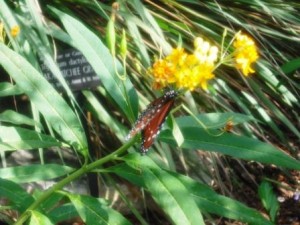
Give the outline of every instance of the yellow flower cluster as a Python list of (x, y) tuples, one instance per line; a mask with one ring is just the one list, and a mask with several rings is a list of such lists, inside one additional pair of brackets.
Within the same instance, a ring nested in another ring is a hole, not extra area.
[(12, 36), (12, 37), (16, 37), (18, 35), (20, 31), (20, 27), (17, 25), (13, 26), (10, 31), (10, 32)]
[(234, 56), (235, 58), (236, 68), (241, 70), (244, 75), (248, 77), (249, 73), (253, 73), (255, 72), (251, 65), (254, 62), (258, 59), (258, 55), (257, 48), (254, 41), (249, 36), (242, 34), (240, 32), (236, 34), (235, 39), (233, 45), (235, 48)]
[(194, 42), (194, 52), (191, 54), (187, 53), (183, 48), (176, 48), (166, 57), (155, 62), (150, 70), (150, 72), (154, 80), (154, 88), (159, 89), (168, 86), (172, 86), (177, 89), (182, 89), (191, 91), (200, 86), (203, 90), (207, 89), (207, 82), (215, 77), (213, 73), (217, 66), (225, 63), (229, 66), (233, 61), (236, 68), (242, 71), (245, 76), (255, 72), (251, 65), (258, 59), (258, 52), (254, 41), (248, 36), (238, 32), (235, 36), (233, 47), (235, 48), (233, 54), (228, 54), (226, 58), (218, 59), (218, 48), (205, 41), (201, 38), (196, 38)]
[(215, 61), (217, 60), (218, 50), (217, 46), (212, 46), (201, 38), (196, 38), (195, 43), (195, 49), (193, 54), (189, 54), (185, 52), (183, 48), (178, 48), (173, 50), (170, 55), (163, 59), (156, 61), (150, 71), (154, 79), (154, 88), (162, 88), (171, 85), (175, 86), (178, 89), (182, 89), (193, 90), (199, 86), (204, 89), (207, 89), (207, 81), (215, 77), (214, 76), (213, 72), (215, 68)]

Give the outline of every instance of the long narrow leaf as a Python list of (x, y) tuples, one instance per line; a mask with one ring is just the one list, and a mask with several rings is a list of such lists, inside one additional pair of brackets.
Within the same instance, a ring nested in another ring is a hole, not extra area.
[(0, 170), (0, 177), (17, 183), (26, 183), (44, 180), (47, 180), (57, 178), (64, 175), (71, 173), (73, 170), (73, 168), (67, 166), (63, 166), (55, 164), (46, 164), (44, 165), (38, 165), (18, 166), (14, 167), (2, 168)]
[(10, 83), (6, 82), (1, 82), (0, 85), (0, 97), (2, 97), (14, 95), (18, 95), (23, 93), (17, 85), (14, 85)]
[(48, 215), (55, 224), (58, 224), (59, 222), (66, 221), (79, 216), (78, 211), (77, 213), (76, 209), (73, 204), (67, 203), (69, 204), (62, 205), (53, 209)]
[(135, 118), (137, 111), (137, 95), (131, 83), (128, 78), (122, 80), (116, 73), (122, 76), (124, 71), (119, 61), (115, 58), (113, 58), (106, 46), (102, 42), (94, 33), (88, 30), (86, 26), (74, 18), (56, 9), (51, 8), (59, 17), (63, 24), (66, 29), (72, 38), (77, 48), (81, 51), (88, 61), (92, 66), (96, 73), (100, 78), (105, 88), (128, 118)]
[(189, 191), (190, 195), (192, 195), (196, 202), (199, 207), (207, 212), (227, 217), (228, 218), (235, 219), (254, 225), (272, 225), (273, 223), (265, 219), (259, 212), (254, 210), (239, 202), (224, 196), (219, 195), (205, 185), (201, 184), (190, 178), (179, 174), (174, 174), (186, 187)]
[(0, 151), (11, 151), (23, 149), (25, 150), (39, 148), (44, 148), (56, 146), (60, 146), (63, 144), (54, 138), (50, 136), (43, 134), (27, 129), (23, 128), (15, 127), (0, 126)]
[(231, 121), (234, 125), (235, 125), (252, 121), (256, 120), (251, 116), (239, 113), (228, 112), (224, 113), (212, 113), (202, 114), (196, 115), (196, 118), (195, 118), (191, 116), (184, 116), (176, 118), (176, 121), (180, 127), (190, 127), (194, 126), (196, 127), (203, 126), (203, 128), (213, 128), (215, 129), (220, 128), (224, 128), (227, 122)]
[(32, 210), (31, 213), (30, 222), (29, 220), (29, 225), (42, 225), (40, 224), (47, 225), (53, 225), (53, 223), (46, 215), (41, 213), (41, 212), (34, 210)]
[(146, 187), (156, 201), (170, 218), (174, 224), (181, 225), (200, 225), (204, 223), (202, 216), (197, 206), (194, 201), (191, 197), (188, 190), (175, 178), (162, 170), (158, 169), (143, 169), (143, 175)]
[(270, 183), (266, 181), (263, 181), (260, 185), (258, 189), (258, 193), (261, 199), (262, 203), (265, 208), (269, 213), (270, 216), (273, 222), (276, 218), (276, 215), (280, 206), (275, 193)]
[[(271, 225), (272, 223), (266, 219), (257, 211), (235, 200), (218, 194), (208, 186), (200, 183), (186, 176), (173, 172), (163, 171), (166, 177), (173, 177), (170, 182), (175, 178), (181, 183), (179, 186), (184, 185), (188, 192), (188, 196), (193, 198), (200, 210), (228, 218), (234, 219), (254, 225)], [(127, 159), (125, 164), (120, 164), (109, 169), (111, 171), (122, 177), (135, 185), (146, 188), (147, 187), (146, 183), (151, 182), (158, 186), (158, 192), (163, 192), (163, 187), (159, 187), (161, 181), (154, 176), (150, 179), (144, 175), (144, 170), (150, 170), (148, 169), (159, 171), (160, 169), (150, 158), (146, 157), (135, 156)], [(178, 186), (174, 185), (174, 189)], [(170, 203), (172, 200), (169, 200)]]
[(122, 124), (113, 118), (112, 117), (109, 113), (97, 99), (95, 95), (92, 92), (88, 91), (83, 91), (83, 94), (86, 98), (90, 105), (92, 109), (91, 109), (94, 113), (96, 118), (103, 123), (109, 127), (113, 132), (120, 140), (124, 140), (125, 137), (128, 131)]
[(19, 113), (12, 110), (7, 110), (1, 113), (0, 114), (0, 121), (2, 122), (6, 122), (18, 125), (25, 124), (31, 126), (37, 126), (40, 128), (42, 128), (42, 125), (34, 120), (24, 115)]
[(62, 137), (71, 144), (84, 155), (87, 155), (87, 141), (82, 127), (78, 119), (75, 114), (63, 99), (46, 80), (46, 79), (21, 56), (4, 45), (0, 43), (0, 61), (5, 69), (25, 93), (29, 96), (30, 100), (34, 103), (37, 108), (56, 131)]
[(21, 212), (25, 211), (34, 201), (34, 198), (30, 195), (23, 189), (18, 185), (15, 183), (11, 181), (0, 178), (0, 196), (8, 199), (13, 203), (12, 206), (13, 206), (19, 210)]
[(132, 224), (128, 221), (120, 214), (116, 211), (107, 207), (99, 202), (97, 199), (90, 197), (86, 196), (74, 195), (68, 194), (68, 196), (78, 212), (82, 220), (88, 225), (104, 225), (102, 224), (109, 225), (129, 225)]
[(256, 82), (250, 79), (249, 82), (249, 83), (254, 90), (256, 95), (261, 99), (261, 100), (268, 108), (270, 110), (287, 126), (299, 139), (300, 137), (300, 131), (294, 126), (293, 122), (288, 119), (275, 104), (274, 104), (265, 96)]
[[(253, 160), (264, 163), (273, 164), (284, 167), (292, 169), (300, 169), (300, 162), (296, 160), (288, 155), (269, 144), (261, 142), (261, 141), (242, 136), (235, 135), (227, 133), (217, 136), (212, 135), (214, 132), (213, 131), (209, 132), (199, 127), (182, 127), (182, 133), (184, 137), (184, 141), (181, 147), (194, 150), (199, 149), (207, 151), (215, 151), (220, 153), (247, 160)], [(159, 139), (172, 144), (175, 145), (175, 142), (170, 131), (168, 130), (161, 133), (161, 134)]]

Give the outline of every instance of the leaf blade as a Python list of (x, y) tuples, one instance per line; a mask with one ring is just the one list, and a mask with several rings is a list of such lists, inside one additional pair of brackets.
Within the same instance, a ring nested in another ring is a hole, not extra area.
[(11, 181), (0, 178), (0, 196), (8, 198), (10, 201), (14, 203), (13, 207), (17, 208), (21, 213), (25, 211), (34, 201), (34, 198), (30, 195), (22, 188), (17, 184)]
[(16, 150), (23, 149), (27, 150), (37, 148), (45, 148), (49, 147), (58, 146), (56, 147), (62, 146), (62, 143), (58, 141), (54, 138), (51, 136), (43, 134), (40, 133), (35, 131), (23, 128), (17, 127), (0, 126), (0, 151), (12, 151)]
[(82, 127), (78, 119), (75, 114), (64, 100), (38, 71), (24, 58), (1, 43), (0, 44), (0, 61), (5, 69), (16, 82), (21, 89), (28, 95), (30, 99), (51, 125), (63, 138), (78, 150), (85, 156), (88, 154), (86, 150), (87, 148), (87, 141)]
[(88, 29), (79, 21), (65, 13), (54, 8), (51, 8), (54, 13), (59, 17), (63, 24), (65, 28), (68, 32), (72, 38), (77, 49), (81, 51), (91, 65), (98, 76), (99, 76), (102, 83), (105, 88), (119, 106), (120, 108), (128, 118), (135, 119), (138, 110), (137, 105), (138, 100), (137, 95), (133, 86), (129, 79), (122, 80), (116, 73), (123, 75), (124, 71), (119, 61), (115, 58), (113, 58), (106, 46), (102, 42), (95, 34)]
[[(202, 128), (196, 127), (182, 127), (182, 133), (184, 137), (184, 141), (181, 147), (187, 149), (201, 149), (207, 151), (214, 151), (229, 155), (235, 157), (247, 160), (253, 160), (264, 163), (273, 164), (284, 167), (292, 169), (300, 169), (300, 162), (281, 151), (280, 151), (271, 145), (258, 140), (232, 134), (225, 133), (219, 136), (214, 136), (210, 134), (214, 131), (208, 132)], [(176, 145), (173, 137), (170, 131), (166, 130), (167, 131), (163, 131), (159, 137), (160, 140), (167, 142), (173, 145)]]
[(205, 225), (201, 214), (193, 199), (190, 197), (189, 193), (181, 183), (177, 179), (161, 170), (149, 169), (143, 169), (144, 180), (147, 188), (150, 192), (155, 200), (161, 207), (174, 223), (179, 225), (186, 224), (193, 224), (197, 225), (201, 224)]
[(86, 224), (100, 225), (104, 224), (109, 225), (131, 225), (131, 223), (121, 215), (121, 214), (114, 210), (105, 206), (105, 205), (100, 203), (97, 199), (91, 197), (79, 195), (76, 195), (68, 194), (68, 196), (82, 219)]
[(71, 173), (74, 169), (70, 167), (56, 164), (46, 164), (44, 165), (32, 165), (20, 166), (1, 168), (0, 171), (0, 176), (1, 178), (10, 180), (17, 183), (26, 183), (52, 179)]

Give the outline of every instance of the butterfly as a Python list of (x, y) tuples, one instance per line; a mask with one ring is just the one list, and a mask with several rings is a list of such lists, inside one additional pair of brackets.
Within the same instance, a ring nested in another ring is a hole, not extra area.
[(174, 105), (176, 97), (178, 96), (178, 92), (172, 90), (168, 91), (162, 96), (156, 99), (151, 103), (147, 107), (140, 115), (132, 128), (126, 138), (127, 140), (131, 138), (141, 131), (142, 136), (141, 153), (145, 154), (152, 145), (158, 135), (167, 116)]

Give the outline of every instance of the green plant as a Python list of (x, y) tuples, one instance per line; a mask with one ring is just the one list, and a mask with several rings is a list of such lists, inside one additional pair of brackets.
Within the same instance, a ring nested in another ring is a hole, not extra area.
[(266, 181), (264, 181), (260, 184), (258, 192), (264, 207), (269, 212), (271, 220), (274, 222), (275, 222), (276, 215), (278, 211), (279, 207), (279, 204), (275, 194), (270, 183)]
[[(297, 70), (300, 65), (294, 63), (298, 53), (288, 43), (299, 43), (294, 25), (299, 21), (292, 7), (298, 3), (289, 2), (274, 4), (262, 1), (240, 4), (233, 2), (225, 7), (216, 1), (201, 3), (197, 1), (161, 1), (162, 6), (147, 0), (144, 6), (139, 0), (119, 2), (120, 10), (96, 1), (56, 1), (37, 4), (29, 1), (0, 1), (0, 17), (6, 31), (0, 46), (1, 74), (9, 75), (13, 82), (2, 81), (0, 85), (0, 96), (4, 99), (22, 101), (17, 97), (25, 94), (30, 100), (26, 103), (29, 110), (6, 110), (0, 114), (0, 149), (2, 162), (5, 166), (7, 154), (20, 150), (38, 150), (42, 164), (13, 166), (0, 169), (0, 196), (9, 200), (8, 208), (20, 213), (15, 224), (23, 224), (26, 220), (30, 224), (52, 224), (78, 216), (87, 224), (135, 224), (110, 205), (110, 199), (92, 197), (64, 191), (66, 185), (89, 173), (95, 173), (112, 186), (140, 224), (150, 224), (146, 206), (140, 211), (119, 186), (125, 179), (132, 186), (148, 193), (165, 216), (161, 224), (166, 220), (173, 224), (202, 224), (213, 219), (210, 214), (237, 220), (250, 224), (273, 224), (276, 215), (270, 212), (271, 222), (263, 217), (258, 211), (235, 199), (217, 193), (208, 184), (217, 177), (221, 192), (227, 190), (221, 179), (219, 170), (229, 166), (216, 153), (229, 156), (242, 164), (243, 160), (275, 165), (282, 168), (300, 170), (300, 162), (277, 148), (273, 144), (286, 146), (292, 155), (297, 152), (291, 139), (300, 137), (299, 130), (294, 122), (299, 120), (298, 112), (299, 106), (297, 97), (299, 88), (295, 76), (286, 77), (290, 73)], [(153, 93), (147, 71), (151, 64), (153, 51), (157, 56), (160, 51), (167, 53), (180, 39), (185, 49), (191, 49), (190, 43), (194, 36), (200, 34), (222, 46), (227, 46), (235, 32), (234, 27), (243, 28), (261, 43), (263, 59), (258, 63), (256, 76), (244, 78), (229, 66), (216, 71), (216, 78), (205, 92), (185, 93), (181, 100), (181, 106), (167, 122), (169, 129), (164, 129), (159, 137), (160, 145), (156, 144), (144, 157), (137, 153), (135, 143), (141, 140), (137, 137), (126, 143), (124, 139), (137, 115), (139, 107), (143, 108), (152, 98)], [(80, 90), (83, 100), (79, 100), (65, 80), (55, 59), (54, 51), (56, 47), (72, 46), (80, 50), (100, 78), (102, 84), (93, 90)], [(95, 133), (95, 129), (84, 115), (84, 111), (90, 111), (102, 130), (95, 136), (101, 136), (103, 145), (96, 145), (96, 149), (102, 156), (98, 159), (91, 153), (92, 147), (88, 143), (88, 129)], [(42, 55), (44, 61), (63, 87), (63, 96), (46, 80), (41, 71), (38, 55)], [(25, 183), (57, 179), (56, 184), (44, 191), (29, 194), (20, 185)], [(282, 35), (280, 26), (269, 27), (268, 12), (276, 9), (276, 21), (288, 23), (290, 30), (285, 30), (290, 36)], [(76, 168), (65, 163), (61, 153), (67, 148), (73, 150), (79, 164)], [(60, 163), (51, 163), (44, 155), (49, 148), (59, 149)], [(124, 33), (128, 37), (126, 55), (121, 56), (122, 64), (117, 57), (120, 47), (114, 43), (122, 43), (124, 52)], [(222, 131), (229, 121), (234, 125), (232, 133)], [(283, 5), (290, 7), (289, 19), (280, 9)], [(199, 150), (205, 151), (207, 163), (202, 162)], [(108, 32), (109, 48), (102, 41)], [(226, 27), (228, 36), (222, 36)], [(272, 43), (266, 38), (273, 35)], [(285, 38), (279, 44), (277, 38)], [(8, 212), (5, 206), (1, 213)], [(40, 6), (43, 11), (43, 16), (39, 11)]]

